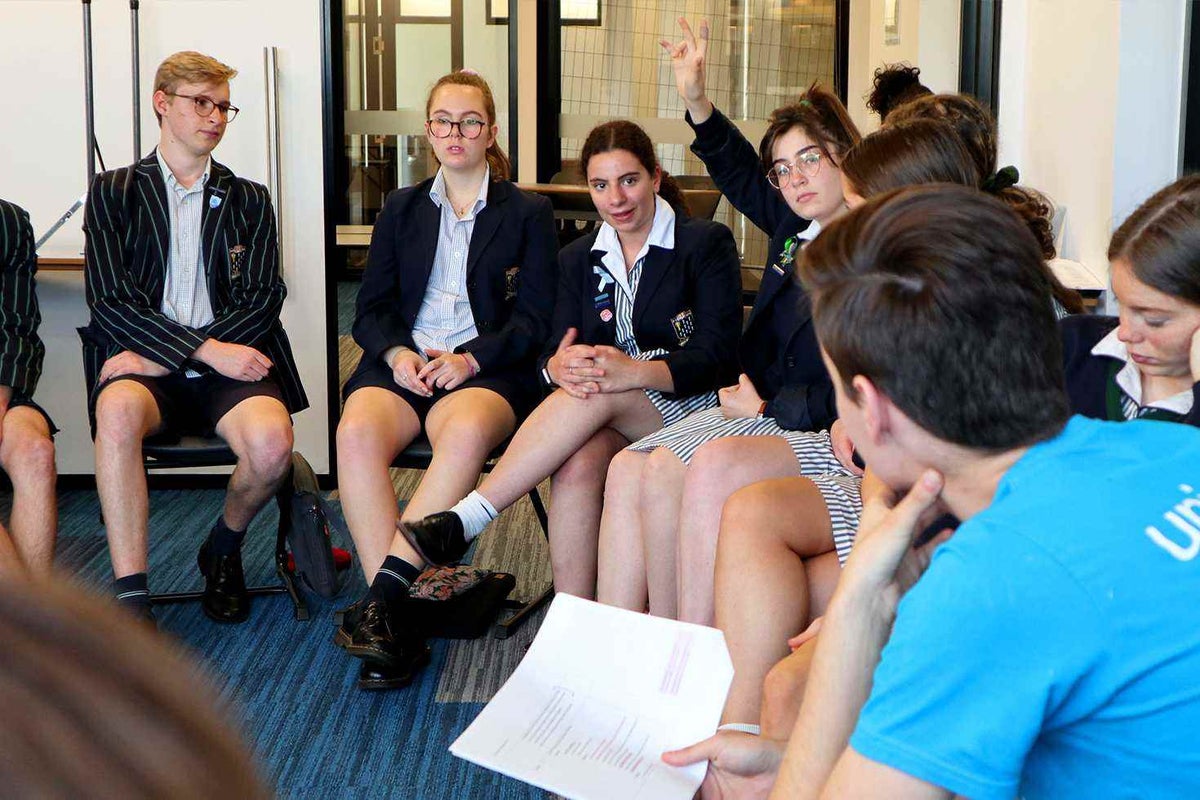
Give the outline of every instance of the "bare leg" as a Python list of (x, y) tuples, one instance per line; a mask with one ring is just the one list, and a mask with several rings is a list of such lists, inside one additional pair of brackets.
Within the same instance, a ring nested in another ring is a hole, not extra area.
[(355, 391), (347, 398), (336, 436), (339, 476), (339, 494), (344, 512), (366, 580), (370, 583), (396, 537), (397, 506), (395, 492), (388, 469), (395, 456), (411, 443), (420, 432), (420, 421), (411, 407), (391, 391), (376, 387), (364, 387)]
[(25, 576), (25, 569), (6, 530), (0, 525), (0, 581), (8, 581)]
[(650, 454), (645, 472), (646, 480), (640, 496), (639, 514), (642, 537), (649, 612), (654, 615), (673, 619), (677, 617), (677, 558), (680, 512), (687, 466), (667, 448), (658, 448)]
[(734, 493), (725, 505), (718, 542), (715, 575), (716, 623), (725, 633), (736, 672), (723, 716), (726, 722), (749, 722), (760, 718), (763, 679), (774, 664), (788, 654), (787, 639), (805, 629), (811, 616), (807, 575), (800, 552), (833, 548), (828, 512), (820, 492), (812, 482), (803, 478), (786, 478), (755, 483)]
[[(597, 598), (601, 603), (640, 612), (647, 608), (646, 568), (640, 511), (642, 500), (643, 482), (648, 479), (647, 469), (649, 454), (625, 450), (613, 457), (608, 469), (599, 534)], [(656, 497), (655, 502), (669, 502)]]
[(555, 590), (589, 599), (595, 598), (597, 591), (597, 542), (602, 523), (602, 510), (605, 506), (607, 489), (606, 476), (611, 460), (629, 443), (626, 438), (611, 428), (601, 428), (554, 473), (548, 517), (550, 537), (550, 551)]
[(678, 578), (679, 616), (681, 620), (706, 625), (712, 624), (714, 616), (713, 577), (722, 510), (728, 498), (739, 489), (759, 481), (797, 476), (800, 468), (792, 449), (785, 439), (775, 436), (727, 437), (704, 444), (694, 455), (684, 481), (678, 524)]
[[(481, 468), (491, 452), (511, 434), (516, 425), (515, 413), (501, 395), (488, 389), (470, 388), (449, 394), (434, 405), (426, 419), (426, 431), (433, 448), (433, 458), (416, 492), (407, 505), (403, 515), (404, 520), (417, 520), (429, 514), (446, 509), (467, 495), (476, 486)], [(395, 535), (395, 541), (409, 548), (403, 536)], [(393, 545), (392, 554), (400, 555)]]
[(489, 475), (485, 477), (478, 490), (498, 510), (506, 508), (559, 468), (597, 432), (606, 427), (611, 427), (631, 442), (661, 427), (661, 416), (641, 389), (612, 394), (597, 394), (581, 400), (557, 390), (537, 407), (516, 433), (506, 452)]
[(0, 462), (13, 484), (13, 505), (10, 528), (13, 543), (20, 558), (31, 573), (44, 576), (51, 571), (57, 530), (57, 520), (55, 450), (46, 419), (41, 413), (28, 406), (19, 406), (8, 411), (3, 418), (3, 436), (0, 440)]
[(97, 400), (95, 412), (96, 420), (95, 450), (97, 487), (108, 540), (114, 576), (120, 578), (147, 570), (148, 493), (142, 458), (142, 439), (161, 428), (162, 419), (156, 403), (149, 390), (134, 381), (119, 380), (103, 388)]
[(245, 530), (258, 512), (273, 496), (286, 476), (290, 466), (293, 443), (293, 430), (290, 417), (282, 403), (272, 397), (256, 396), (241, 401), (222, 416), (215, 426), (217, 434), (225, 440), (238, 458), (238, 462), (229, 480), (224, 507), (225, 524), (232, 530)]

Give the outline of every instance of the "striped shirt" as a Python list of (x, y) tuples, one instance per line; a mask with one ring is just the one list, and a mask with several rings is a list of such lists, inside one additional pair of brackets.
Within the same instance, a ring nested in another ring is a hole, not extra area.
[(490, 170), (485, 172), (477, 197), (464, 216), (458, 217), (448, 197), (443, 170), (439, 169), (430, 190), (430, 198), (440, 210), (438, 241), (433, 265), (413, 328), (413, 339), (421, 351), (432, 349), (449, 351), (479, 336), (471, 308), (466, 283), (467, 260), (476, 217), (487, 204)]
[(0, 200), (0, 385), (10, 387), (16, 396), (28, 397), (33, 394), (41, 374), (45, 349), (37, 333), (40, 315), (35, 288), (36, 257), (34, 237), (28, 214), (15, 204)]
[(1091, 353), (1096, 356), (1107, 357), (1119, 360), (1123, 365), (1115, 376), (1115, 381), (1121, 392), (1121, 408), (1126, 420), (1130, 420), (1153, 414), (1157, 410), (1171, 412), (1183, 417), (1188, 415), (1192, 409), (1193, 395), (1190, 389), (1148, 404), (1142, 404), (1142, 393), (1141, 377), (1135, 363), (1129, 359), (1127, 347), (1118, 337), (1118, 328), (1114, 328), (1092, 348)]
[(167, 203), (170, 222), (169, 257), (164, 286), (161, 310), (169, 319), (194, 329), (203, 328), (215, 320), (208, 289), (207, 273), (202, 262), (202, 246), (201, 241), (204, 194), (211, 172), (211, 158), (207, 161), (203, 176), (190, 187), (182, 187), (160, 153), (156, 149), (156, 155), (167, 189)]

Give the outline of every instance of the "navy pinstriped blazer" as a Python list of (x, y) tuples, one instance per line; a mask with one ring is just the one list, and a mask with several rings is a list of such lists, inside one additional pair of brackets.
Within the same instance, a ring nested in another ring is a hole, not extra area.
[(41, 373), (45, 349), (37, 333), (40, 315), (35, 288), (36, 256), (33, 232), (27, 212), (17, 206), (0, 198), (0, 385), (11, 387), (15, 396), (29, 398), (34, 392)]
[(213, 160), (202, 213), (202, 257), (215, 321), (197, 330), (172, 321), (160, 311), (169, 256), (170, 226), (165, 184), (154, 152), (135, 165), (98, 174), (89, 191), (84, 226), (86, 237), (86, 294), (92, 322), (79, 332), (83, 340), (85, 370), (89, 393), (94, 390), (98, 373), (106, 358), (129, 349), (171, 370), (192, 369), (203, 374), (213, 370), (189, 358), (207, 338), (254, 347), (274, 362), (287, 409), (293, 414), (308, 405), (287, 337), (278, 318), (287, 291), (279, 272), (276, 225), (268, 191), (260, 184), (237, 177), (226, 167)]

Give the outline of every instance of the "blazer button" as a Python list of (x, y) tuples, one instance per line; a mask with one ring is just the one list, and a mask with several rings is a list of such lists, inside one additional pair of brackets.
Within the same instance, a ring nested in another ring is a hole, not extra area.
[(794, 357), (788, 357), (785, 362), (787, 368), (795, 368), (795, 361)]
[(468, 281), (467, 286), (468, 290), (474, 290), (476, 287), (476, 282), (474, 281)]

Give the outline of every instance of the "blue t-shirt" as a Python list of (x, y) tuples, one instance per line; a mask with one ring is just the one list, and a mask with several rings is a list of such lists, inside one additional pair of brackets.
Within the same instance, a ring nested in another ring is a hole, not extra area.
[(861, 755), (970, 798), (1153, 797), (1200, 798), (1200, 558), (1200, 430), (1165, 422), (1110, 423), (1075, 417), (1058, 438), (1031, 448), (1002, 478), (990, 506), (964, 523), (936, 553), (928, 570), (900, 603), (894, 629), (874, 675), (873, 689), (849, 744)]

